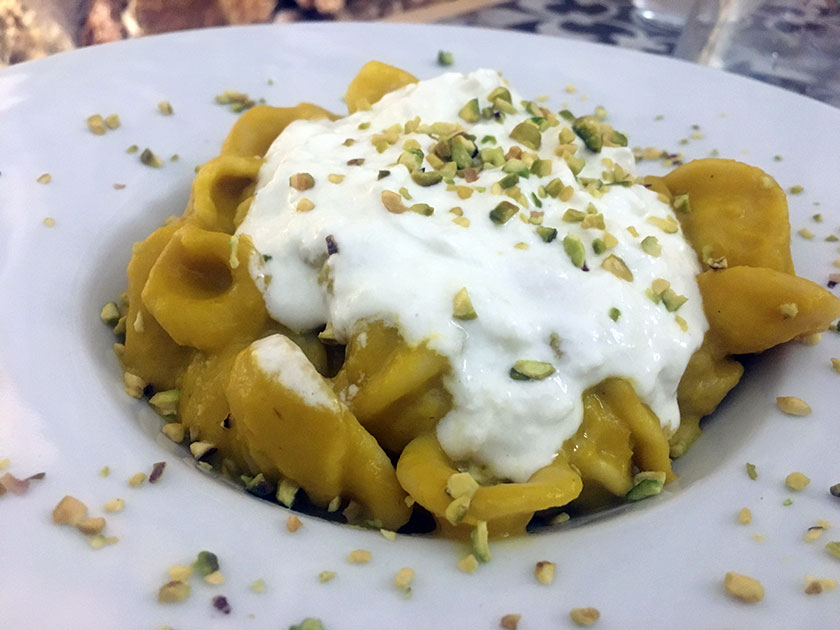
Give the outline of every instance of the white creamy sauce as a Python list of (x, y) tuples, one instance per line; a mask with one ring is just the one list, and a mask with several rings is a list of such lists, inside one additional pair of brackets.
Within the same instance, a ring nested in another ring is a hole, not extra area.
[(268, 376), (276, 380), (286, 388), (292, 391), (310, 406), (333, 408), (338, 406), (332, 391), (299, 347), (284, 335), (275, 334), (256, 341), (250, 346), (250, 350), (259, 369)]
[[(336, 121), (295, 121), (272, 144), (260, 173), (255, 201), (238, 232), (251, 235), (258, 250), (270, 257), (263, 267), (250, 266), (255, 279), (272, 275), (264, 291), (267, 308), (274, 319), (296, 330), (312, 330), (331, 322), (340, 341), (347, 341), (358, 321), (379, 319), (398, 326), (408, 344), (424, 342), (448, 358), (453, 369), (444, 382), (454, 398), (453, 410), (440, 421), (436, 434), (450, 458), (486, 465), (496, 476), (521, 482), (550, 461), (582, 422), (582, 391), (611, 376), (626, 377), (669, 431), (680, 425), (675, 389), (691, 355), (699, 347), (707, 326), (695, 277), (700, 270), (695, 254), (680, 233), (667, 233), (646, 219), (673, 217), (672, 209), (641, 185), (608, 187), (602, 197), (589, 194), (555, 152), (565, 121), (544, 131), (538, 157), (554, 162), (551, 176), (521, 178), (518, 184), (530, 207), (490, 190), (505, 174), (498, 168), (485, 168), (474, 183), (456, 177), (454, 184), (487, 189), (463, 200), (444, 183), (425, 187), (415, 184), (405, 166), (396, 164), (406, 139), (415, 138), (426, 156), (436, 141), (426, 133), (401, 133), (397, 142), (379, 154), (370, 139), (389, 127), (420, 117), (421, 123), (456, 122), (476, 138), (477, 148), (522, 146), (508, 136), (515, 125), (531, 117), (521, 106), (521, 97), (511, 90), (517, 113), (507, 115), (502, 123), (484, 119), (473, 125), (459, 119), (459, 111), (472, 97), (488, 107), (487, 94), (505, 83), (495, 71), (480, 70), (465, 76), (454, 72), (389, 93), (371, 109)], [(599, 153), (590, 152), (577, 137), (578, 154), (588, 161), (578, 177), (601, 178), (606, 157), (635, 175), (633, 155), (627, 148), (606, 147)], [(596, 256), (592, 243), (606, 235), (603, 230), (561, 220), (567, 209), (586, 210), (590, 203), (603, 215), (606, 231), (618, 240), (614, 247)], [(403, 188), (413, 197), (404, 204), (426, 203), (435, 209), (430, 217), (410, 211), (395, 215), (384, 208), (380, 193)], [(509, 370), (519, 359), (551, 363), (557, 371), (545, 380), (512, 380)], [(673, 291), (688, 298), (675, 314), (644, 294), (657, 278), (668, 280)], [(575, 192), (566, 202), (547, 195), (538, 209), (530, 196), (557, 176)], [(576, 235), (586, 247), (587, 272), (575, 266), (562, 245), (565, 235)], [(466, 287), (478, 318), (466, 321), (453, 318), (453, 297)], [(489, 213), (503, 199), (516, 204), (520, 212), (501, 226), (490, 220)], [(610, 253), (621, 258), (634, 275), (628, 283), (600, 266)], [(527, 220), (531, 211), (544, 212), (542, 225), (559, 231), (554, 241), (546, 243)], [(309, 172), (316, 184), (302, 192), (290, 186), (290, 176)], [(662, 248), (657, 258), (642, 251), (641, 239), (655, 235)], [(258, 355), (274, 371), (282, 370), (267, 344)], [(460, 207), (470, 226), (453, 223), (452, 207)], [(328, 257), (326, 237), (333, 236), (339, 252)], [(315, 204), (305, 213), (296, 210), (302, 197)], [(331, 173), (345, 176), (341, 184), (327, 181)], [(318, 282), (323, 265), (330, 281)], [(621, 310), (616, 322), (610, 316), (611, 308)], [(499, 144), (480, 142), (490, 134)], [(380, 169), (391, 173), (378, 180)], [(363, 165), (347, 164), (362, 157)]]

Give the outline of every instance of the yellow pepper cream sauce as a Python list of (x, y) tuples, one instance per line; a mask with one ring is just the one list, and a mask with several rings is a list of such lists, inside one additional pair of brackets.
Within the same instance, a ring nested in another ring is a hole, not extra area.
[[(635, 180), (635, 162), (622, 134), (598, 132), (599, 151), (584, 150), (587, 128), (572, 130), (571, 122), (523, 100), (494, 70), (480, 70), (466, 75), (451, 73), (388, 93), (371, 108), (338, 120), (296, 120), (273, 143), (260, 170), (254, 201), (236, 234), (249, 235), (261, 256), (246, 262), (273, 319), (298, 332), (327, 327), (325, 335), (339, 343), (365, 345), (364, 326), (375, 320), (397, 329), (408, 345), (426, 344), (450, 363), (442, 382), (452, 398), (451, 408), (436, 426), (437, 439), (450, 460), (472, 462), (496, 478), (523, 482), (551, 461), (582, 424), (584, 391), (611, 377), (625, 378), (658, 418), (667, 436), (681, 423), (676, 388), (708, 327), (696, 277), (702, 271), (695, 252), (685, 240), (671, 207)], [(316, 405), (330, 399), (311, 380), (284, 367), (287, 345), (269, 337), (252, 346), (259, 367)], [(485, 166), (479, 172), (468, 168), (476, 150)], [(448, 162), (466, 169), (457, 176), (440, 167)], [(352, 403), (353, 385), (341, 392), (346, 402)], [(465, 133), (451, 138), (456, 126)]]

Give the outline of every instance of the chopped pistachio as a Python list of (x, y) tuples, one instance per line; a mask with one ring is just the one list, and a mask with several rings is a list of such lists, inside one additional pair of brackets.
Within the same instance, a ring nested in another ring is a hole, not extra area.
[(213, 553), (205, 550), (198, 552), (196, 559), (192, 565), (193, 569), (203, 576), (207, 576), (219, 569), (219, 564), (217, 556)]
[(344, 180), (345, 176), (341, 174), (329, 174), (327, 178), (329, 182), (335, 184), (339, 184)]
[(539, 149), (541, 145), (541, 133), (539, 128), (535, 123), (530, 120), (526, 120), (516, 125), (511, 131), (509, 135), (513, 139), (527, 147), (535, 151)]
[[(413, 172), (421, 167), (424, 157), (422, 150), (421, 149), (405, 149), (401, 154), (397, 160), (397, 163), (406, 167), (411, 172)], [(432, 154), (428, 156), (431, 158)]]
[(104, 135), (106, 132), (106, 128), (105, 123), (103, 117), (99, 114), (90, 115), (86, 120), (87, 125), (90, 131), (97, 135)]
[(189, 447), (191, 452), (195, 459), (199, 461), (213, 454), (217, 450), (215, 445), (209, 442), (201, 441), (193, 441)]
[(804, 191), (804, 187), (800, 185), (793, 185), (795, 186), (791, 186), (788, 190), (789, 194), (800, 194)]
[(532, 192), (531, 195), (531, 199), (536, 207), (538, 208), (542, 208), (542, 202), (538, 196), (537, 195), (537, 194)]
[(165, 416), (177, 414), (180, 397), (180, 393), (178, 389), (173, 389), (155, 393), (149, 400), (149, 404), (160, 414)]
[(609, 309), (609, 317), (613, 320), (611, 321), (617, 322), (621, 315), (621, 311), (617, 308), (613, 307)]
[(479, 564), (478, 560), (474, 554), (470, 554), (458, 561), (457, 566), (463, 572), (471, 574), (475, 572)]
[(555, 228), (540, 226), (536, 228), (536, 232), (544, 242), (549, 243), (556, 239), (557, 234), (557, 230)]
[(315, 180), (311, 174), (303, 172), (297, 173), (289, 177), (289, 185), (296, 190), (301, 191), (307, 190), (313, 188), (315, 184)]
[(587, 213), (582, 220), (581, 227), (585, 229), (594, 229), (605, 230), (605, 223), (603, 214), (599, 213), (591, 214), (593, 213)]
[(661, 246), (658, 240), (655, 236), (646, 236), (641, 242), (641, 247), (644, 252), (654, 257), (660, 256), (661, 252)]
[(498, 182), (499, 186), (503, 189), (510, 188), (518, 184), (520, 179), (518, 175), (514, 173), (509, 173)]
[(730, 595), (747, 603), (755, 603), (761, 601), (764, 597), (764, 590), (759, 581), (751, 577), (732, 572), (728, 572), (725, 576), (724, 584), (725, 588)]
[(88, 507), (76, 498), (70, 495), (65, 495), (52, 511), (52, 519), (55, 524), (64, 525), (62, 524), (75, 525), (87, 516)]
[(133, 475), (129, 478), (128, 483), (131, 487), (138, 487), (144, 483), (147, 479), (147, 475), (142, 472), (138, 472)]
[(824, 240), (828, 242), (836, 242), (840, 240), (837, 236), (833, 235), (828, 235)]
[(140, 157), (140, 161), (145, 165), (150, 166), (155, 168), (159, 168), (163, 165), (163, 161), (155, 154), (148, 148), (146, 148), (141, 152)]
[(542, 380), (550, 376), (555, 373), (555, 368), (551, 363), (531, 360), (518, 360), (510, 370), (509, 374), (511, 379), (518, 380)]
[(830, 554), (839, 559), (840, 559), (840, 541), (833, 541), (826, 544), (825, 548)]
[(106, 525), (106, 520), (102, 517), (87, 517), (89, 518), (84, 518), (75, 524), (76, 528), (82, 533), (89, 536), (93, 536), (101, 533), (104, 529)]
[(798, 307), (796, 303), (784, 303), (779, 306), (779, 311), (784, 319), (792, 319), (796, 317), (798, 313)]
[(804, 238), (808, 240), (810, 240), (814, 238), (814, 234), (810, 229), (806, 228), (801, 228), (803, 229), (798, 230), (798, 234)]
[(788, 475), (785, 480), (785, 484), (790, 490), (801, 491), (810, 483), (810, 478), (800, 472), (793, 472)]
[(587, 216), (585, 212), (571, 208), (570, 208), (565, 211), (561, 219), (565, 222), (582, 222), (586, 216)]
[(352, 564), (366, 564), (370, 561), (372, 556), (371, 552), (367, 550), (358, 549), (351, 552), (347, 557), (347, 561)]
[(472, 543), (473, 553), (479, 561), (485, 563), (490, 561), (491, 556), (488, 539), (488, 529), (486, 521), (480, 520), (476, 524), (470, 535)]
[(204, 581), (209, 584), (214, 585), (222, 585), (225, 581), (224, 575), (218, 570), (216, 570), (207, 575), (204, 576)]
[(122, 511), (125, 505), (125, 500), (121, 498), (114, 498), (105, 503), (104, 507), (105, 511), (110, 513), (114, 513)]
[(675, 233), (679, 231), (679, 226), (673, 216), (668, 216), (667, 218), (655, 217), (649, 217), (646, 221), (658, 227), (666, 233)]
[(627, 492), (626, 497), (628, 501), (637, 501), (659, 494), (664, 486), (665, 478), (665, 473), (660, 471), (648, 471), (641, 472), (634, 476), (634, 486)]
[(634, 281), (632, 272), (623, 260), (623, 259), (613, 254), (611, 254), (605, 258), (601, 265), (602, 268), (620, 279), (630, 282)]
[(500, 627), (503, 630), (518, 630), (518, 625), (521, 618), (521, 614), (506, 614), (501, 618), (500, 623)]
[(441, 50), (438, 51), (437, 59), (438, 65), (446, 67), (451, 66), (454, 62), (454, 56), (452, 52)]
[(446, 491), (449, 496), (457, 499), (464, 496), (472, 498), (479, 487), (479, 485), (470, 472), (458, 472), (449, 476), (447, 480)]
[(564, 237), (563, 242), (563, 246), (566, 253), (575, 267), (583, 268), (585, 261), (585, 249), (581, 240), (576, 236), (569, 234)]
[(190, 587), (189, 583), (177, 580), (173, 580), (164, 585), (159, 589), (158, 596), (158, 601), (162, 603), (172, 603), (184, 601), (190, 595)]
[(746, 463), (745, 468), (746, 468), (746, 472), (748, 476), (751, 480), (755, 480), (759, 477), (755, 465), (751, 463)]
[(675, 312), (686, 302), (688, 298), (678, 294), (670, 288), (666, 288), (661, 294), (662, 301), (668, 312)]
[(601, 126), (599, 122), (595, 117), (589, 116), (575, 118), (572, 125), (572, 129), (581, 139), (589, 150), (596, 152), (600, 152), (603, 146), (603, 141), (601, 133)]
[(556, 572), (556, 563), (549, 561), (538, 561), (535, 566), (535, 577), (540, 584), (549, 585), (553, 583)]
[(409, 211), (425, 216), (430, 216), (434, 214), (434, 208), (428, 204), (422, 203), (417, 203), (409, 207)]
[(181, 423), (169, 423), (164, 425), (161, 430), (170, 440), (176, 443), (179, 443), (183, 441), (185, 436), (185, 426)]
[(320, 619), (316, 618), (304, 618), (299, 624), (295, 624), (289, 627), (289, 630), (324, 630), (324, 626)]
[(168, 101), (162, 101), (157, 104), (157, 108), (160, 113), (164, 115), (171, 115), (175, 112), (172, 106)]
[(473, 98), (464, 105), (459, 112), (459, 117), (470, 123), (475, 123), (479, 121), (481, 117), (480, 110), (477, 98)]
[(688, 193), (680, 195), (674, 195), (674, 198), (671, 202), (671, 206), (676, 212), (680, 212), (684, 214), (691, 214), (691, 200), (688, 196)]
[(504, 224), (518, 212), (519, 208), (515, 205), (507, 201), (501, 201), (489, 214), (490, 220), (494, 223), (498, 225)]
[(400, 214), (404, 212), (408, 209), (403, 202), (403, 198), (401, 195), (385, 189), (381, 194), (381, 202), (389, 212), (396, 214)]
[(738, 514), (737, 519), (738, 524), (745, 525), (751, 523), (752, 519), (752, 512), (747, 508), (745, 507), (740, 510)]
[(470, 297), (466, 288), (464, 287), (457, 292), (453, 299), (453, 317), (462, 320), (470, 320), (475, 319), (477, 315), (472, 304)]
[(286, 524), (287, 531), (291, 533), (295, 533), (303, 524), (299, 517), (295, 514), (291, 514), (288, 518)]
[(425, 187), (434, 185), (440, 183), (444, 176), (438, 171), (422, 171), (417, 169), (411, 172), (411, 179), (417, 184)]
[(579, 626), (592, 626), (600, 617), (600, 613), (597, 608), (589, 607), (584, 608), (575, 608), (571, 610), (569, 614), (572, 621)]
[(811, 414), (811, 407), (804, 401), (795, 397), (777, 397), (776, 399), (777, 407), (786, 414), (796, 416), (805, 416)]

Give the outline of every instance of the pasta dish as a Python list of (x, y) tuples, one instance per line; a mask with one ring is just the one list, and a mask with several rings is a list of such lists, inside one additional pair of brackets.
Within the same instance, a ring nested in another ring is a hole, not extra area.
[(429, 522), (446, 536), (521, 534), (536, 515), (543, 520), (653, 495), (672, 479), (671, 460), (682, 455), (700, 433), (699, 424), (737, 383), (744, 371), (736, 355), (760, 352), (780, 343), (826, 329), (840, 314), (840, 302), (819, 286), (794, 275), (785, 194), (761, 169), (730, 160), (703, 159), (680, 166), (662, 178), (638, 178), (626, 136), (607, 123), (602, 113), (557, 112), (521, 98), (497, 72), (449, 73), (425, 82), (383, 63), (369, 62), (347, 88), (348, 115), (340, 118), (315, 105), (251, 108), (238, 119), (217, 157), (198, 169), (187, 208), (133, 248), (124, 303), (113, 306), (127, 391), (150, 402), (167, 420), (163, 430), (176, 441), (187, 440), (195, 457), (264, 496), (390, 530), (419, 531)]

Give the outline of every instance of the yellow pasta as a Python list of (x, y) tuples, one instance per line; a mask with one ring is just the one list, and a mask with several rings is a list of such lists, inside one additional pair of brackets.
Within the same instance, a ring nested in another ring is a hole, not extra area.
[[(633, 486), (636, 471), (657, 473), (672, 480), (671, 457), (681, 456), (699, 434), (699, 419), (712, 412), (740, 378), (744, 369), (731, 355), (758, 352), (803, 334), (824, 330), (840, 313), (840, 302), (821, 287), (793, 275), (786, 202), (779, 185), (759, 169), (729, 160), (701, 160), (682, 166), (663, 178), (648, 178), (651, 187), (673, 200), (685, 236), (708, 269), (697, 278), (710, 328), (685, 370), (677, 392), (681, 427), (672, 435), (624, 378), (608, 378), (583, 393), (583, 423), (551, 461), (520, 484), (487, 477), (470, 463), (451, 461), (439, 443), (434, 429), (455, 403), (445, 384), (451, 365), (427, 343), (408, 344), (394, 321), (361, 321), (343, 347), (324, 330), (296, 333), (271, 319), (249, 268), (261, 256), (247, 236), (232, 236), (249, 210), (262, 160), (274, 139), (295, 119), (336, 119), (317, 105), (302, 104), (290, 108), (256, 107), (241, 116), (225, 140), (220, 155), (199, 169), (184, 216), (161, 228), (135, 247), (128, 269), (128, 306), (124, 308), (125, 348), (121, 358), (124, 369), (158, 390), (179, 389), (178, 418), (196, 439), (218, 448), (217, 460), (231, 476), (262, 474), (269, 484), (288, 482), (302, 487), (312, 504), (322, 509), (342, 496), (360, 508), (356, 519), (396, 530), (410, 519), (412, 501), (432, 513), (442, 534), (461, 537), (482, 521), (495, 537), (521, 534), (535, 512), (568, 506), (573, 510), (591, 510), (623, 499)], [(408, 73), (379, 62), (369, 62), (351, 82), (344, 97), (350, 112), (366, 109), (389, 92), (418, 80)], [(469, 470), (478, 484), (466, 499), (446, 491), (453, 477)], [(266, 364), (260, 351), (267, 344), (280, 351), (283, 365)], [(281, 283), (286, 279), (267, 277), (264, 282)]]

